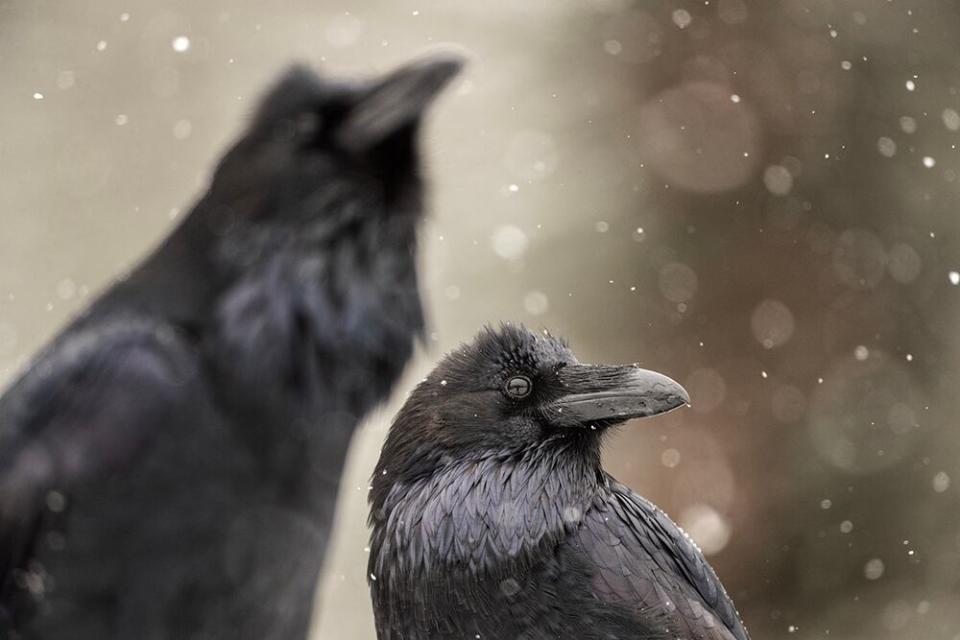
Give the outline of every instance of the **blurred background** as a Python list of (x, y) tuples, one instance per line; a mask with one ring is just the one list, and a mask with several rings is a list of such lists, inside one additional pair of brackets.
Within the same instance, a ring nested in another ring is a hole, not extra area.
[(327, 73), (350, 76), (381, 72), (434, 46), (462, 46), (474, 58), (468, 72), (437, 106), (424, 133), (433, 213), (423, 230), (423, 280), (432, 321), (430, 342), (393, 398), (358, 434), (343, 489), (337, 537), (321, 584), (316, 639), (373, 638), (366, 584), (366, 486), (391, 415), (412, 385), (444, 351), (469, 338), (484, 323), (511, 319), (567, 336), (583, 361), (640, 362), (686, 384), (694, 407), (625, 427), (608, 442), (606, 464), (615, 475), (662, 506), (697, 539), (723, 579), (755, 638), (960, 640), (960, 434), (954, 417), (960, 408), (960, 184), (960, 5), (950, 0), (592, 0), (380, 1), (191, 2), (0, 0), (0, 377), (6, 383), (43, 342), (169, 231), (203, 187), (216, 156), (243, 125), (264, 86), (291, 60), (305, 60)]

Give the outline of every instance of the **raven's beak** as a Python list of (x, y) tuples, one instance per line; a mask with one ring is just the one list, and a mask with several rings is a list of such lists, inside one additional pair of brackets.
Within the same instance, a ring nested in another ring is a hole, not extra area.
[(389, 138), (392, 134), (417, 121), (439, 94), (460, 71), (466, 62), (464, 57), (453, 52), (434, 54), (399, 68), (368, 89), (350, 110), (339, 128), (340, 143), (357, 150), (369, 148)]
[(564, 426), (582, 426), (619, 423), (632, 418), (644, 417), (665, 413), (689, 402), (689, 396), (683, 387), (665, 375), (633, 366), (574, 365), (563, 368), (558, 375), (568, 390), (568, 394), (547, 404), (542, 410), (552, 423)]

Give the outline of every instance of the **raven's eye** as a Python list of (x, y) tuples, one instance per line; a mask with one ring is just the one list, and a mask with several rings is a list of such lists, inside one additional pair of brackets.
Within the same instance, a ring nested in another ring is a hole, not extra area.
[(532, 389), (532, 384), (529, 378), (522, 376), (514, 376), (508, 380), (505, 386), (506, 393), (512, 398), (519, 399), (523, 398), (529, 395)]

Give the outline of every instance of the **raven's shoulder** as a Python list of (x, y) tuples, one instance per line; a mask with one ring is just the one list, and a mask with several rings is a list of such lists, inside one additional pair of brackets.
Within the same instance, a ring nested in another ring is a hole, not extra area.
[(581, 526), (571, 537), (568, 549), (594, 569), (593, 587), (595, 596), (604, 602), (635, 609), (639, 615), (662, 617), (676, 634), (694, 634), (690, 637), (717, 640), (747, 640), (748, 636), (731, 601), (715, 573), (693, 541), (660, 509), (625, 486), (610, 478), (609, 492), (597, 507), (586, 513)]
[[(0, 398), (0, 471), (8, 468), (5, 463), (20, 445), (35, 437), (52, 435), (45, 430), (58, 424), (56, 419), (135, 407), (152, 408), (174, 396), (198, 371), (198, 354), (191, 341), (172, 325), (149, 317), (131, 313), (115, 313), (81, 322), (65, 331), (35, 358), (20, 377)], [(155, 395), (141, 395), (143, 385), (159, 393)], [(127, 407), (122, 400), (136, 400)]]
[(176, 407), (183, 404), (198, 369), (197, 356), (187, 340), (169, 326), (151, 319), (127, 314), (90, 320), (62, 335), (33, 362), (22, 377), (0, 399), (0, 589), (9, 590), (13, 574), (28, 559), (46, 511), (59, 511), (69, 497), (71, 488), (126, 466), (160, 429)]

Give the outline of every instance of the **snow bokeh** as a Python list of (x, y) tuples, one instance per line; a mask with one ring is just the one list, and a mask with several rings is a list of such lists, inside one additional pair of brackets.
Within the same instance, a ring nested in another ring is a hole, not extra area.
[(366, 4), (294, 0), (276, 8), (234, 1), (167, 6), (106, 0), (95, 7), (14, 0), (0, 7), (0, 52), (6, 64), (0, 142), (4, 232), (0, 237), (0, 375), (8, 379), (38, 347), (177, 223), (205, 184), (216, 155), (250, 115), (262, 87), (291, 60), (304, 60), (324, 72), (358, 76), (383, 71), (433, 46), (466, 48), (473, 62), (425, 123), (425, 175), (433, 189), (421, 248), (431, 325), (427, 347), (392, 400), (357, 437), (341, 499), (337, 540), (323, 578), (319, 639), (372, 637), (364, 570), (367, 477), (396, 404), (436, 358), (487, 323), (514, 319), (567, 337), (584, 360), (640, 363), (684, 382), (692, 407), (623, 427), (604, 452), (610, 472), (666, 509), (708, 553), (756, 638), (860, 640), (955, 640), (960, 618), (955, 601), (960, 582), (960, 434), (955, 425), (960, 409), (960, 190), (960, 80), (955, 63), (960, 10), (954, 3), (712, 0), (708, 2), (381, 2)]

